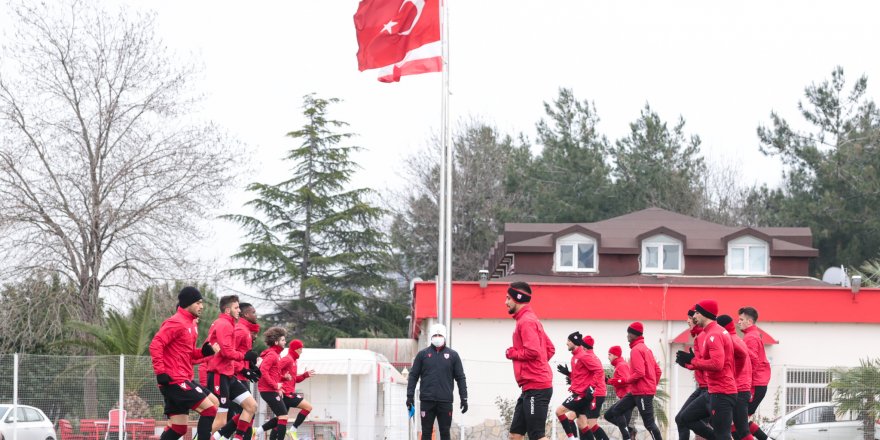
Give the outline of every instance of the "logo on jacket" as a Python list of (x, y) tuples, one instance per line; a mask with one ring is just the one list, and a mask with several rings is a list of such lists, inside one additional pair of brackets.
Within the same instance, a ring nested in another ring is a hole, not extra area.
[(186, 383), (184, 382), (183, 381), (180, 385), (180, 386), (183, 390), (187, 390), (188, 388)]
[(580, 359), (575, 358), (573, 361), (574, 364), (577, 364), (579, 360)]
[(427, 356), (430, 358), (432, 356), (431, 352), (430, 354), (429, 352)]
[(444, 356), (444, 358), (449, 359), (449, 357), (450, 357), (448, 353), (445, 353)]

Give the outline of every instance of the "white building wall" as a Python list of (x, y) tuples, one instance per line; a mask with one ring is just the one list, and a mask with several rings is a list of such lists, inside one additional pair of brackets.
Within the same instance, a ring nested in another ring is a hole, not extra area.
[[(761, 327), (781, 343), (767, 347), (768, 357), (775, 368), (765, 401), (759, 414), (769, 418), (774, 416), (774, 400), (784, 410), (784, 366), (814, 367), (856, 366), (861, 358), (880, 356), (880, 348), (868, 341), (880, 340), (880, 325), (857, 324), (780, 323), (760, 322)], [(499, 411), (495, 401), (496, 397), (516, 399), (520, 392), (514, 380), (512, 365), (503, 355), (512, 342), (514, 319), (453, 319), (450, 346), (460, 353), (468, 381), (470, 411), (463, 415), (459, 413), (457, 390), (454, 421), (468, 426), (482, 423), (487, 419), (499, 419)], [(557, 407), (567, 397), (564, 377), (554, 370), (558, 363), (570, 363), (570, 355), (565, 346), (567, 335), (576, 330), (596, 339), (595, 352), (607, 367), (611, 365), (607, 358), (608, 348), (614, 345), (622, 346), (625, 359), (630, 355), (625, 331), (631, 321), (596, 321), (542, 320), (546, 333), (555, 342), (556, 354), (550, 361), (554, 374), (554, 393), (550, 409)], [(674, 364), (674, 351), (684, 348), (681, 344), (672, 346), (668, 343), (687, 328), (682, 319), (674, 321), (643, 321), (646, 344), (654, 353), (668, 382), (670, 398), (669, 413), (670, 429), (674, 428), (673, 418), (679, 407), (694, 389), (693, 373)], [(419, 342), (420, 347), (427, 346), (427, 336), (423, 330)], [(426, 330), (434, 320), (426, 320), (421, 327)]]

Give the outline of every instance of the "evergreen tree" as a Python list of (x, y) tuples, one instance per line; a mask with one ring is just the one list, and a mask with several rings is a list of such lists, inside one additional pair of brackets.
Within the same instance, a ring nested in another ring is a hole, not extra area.
[[(858, 266), (868, 259), (875, 258), (880, 247), (880, 190), (880, 110), (867, 95), (867, 77), (861, 76), (847, 92), (843, 68), (838, 67), (832, 72), (831, 79), (805, 87), (806, 102), (799, 102), (800, 115), (811, 126), (810, 130), (798, 131), (775, 112), (771, 113), (771, 127), (758, 127), (758, 133), (763, 154), (780, 157), (786, 167), (782, 188), (775, 191), (762, 189), (753, 193), (752, 204), (756, 219), (765, 226), (807, 226), (811, 228), (819, 256), (813, 268), (816, 275), (828, 267), (837, 265)], [(773, 208), (761, 210), (761, 206)]]
[(697, 135), (687, 136), (684, 132), (685, 121), (681, 117), (671, 129), (647, 103), (638, 119), (630, 125), (629, 135), (617, 141), (611, 151), (614, 164), (615, 191), (617, 195), (616, 208), (620, 214), (652, 207), (658, 207), (687, 215), (700, 215), (703, 190), (701, 184), (706, 168), (703, 158), (699, 157), (700, 139)]
[(386, 238), (376, 225), (385, 212), (367, 202), (373, 191), (366, 189), (345, 189), (356, 166), (349, 157), (358, 147), (340, 145), (353, 134), (335, 132), (348, 124), (327, 118), (327, 107), (339, 100), (306, 95), (304, 99), (304, 115), (307, 121), (302, 128), (286, 135), (300, 141), (300, 145), (290, 150), (286, 157), (293, 165), (291, 178), (276, 184), (254, 183), (246, 188), (257, 196), (246, 204), (258, 215), (227, 215), (223, 217), (244, 227), (248, 240), (233, 257), (244, 265), (229, 272), (258, 287), (266, 298), (277, 303), (278, 311), (266, 320), (287, 323), (295, 336), (310, 345), (331, 346), (336, 337), (403, 336), (409, 309), (408, 304), (390, 303), (386, 299), (388, 260)]
[(537, 123), (538, 142), (542, 147), (542, 152), (525, 174), (522, 187), (529, 195), (528, 199), (532, 202), (530, 210), (536, 222), (591, 222), (609, 217), (610, 187), (609, 167), (604, 158), (608, 150), (608, 140), (596, 130), (599, 118), (594, 104), (587, 101), (577, 101), (571, 89), (562, 88), (554, 103), (543, 103), (548, 118)]

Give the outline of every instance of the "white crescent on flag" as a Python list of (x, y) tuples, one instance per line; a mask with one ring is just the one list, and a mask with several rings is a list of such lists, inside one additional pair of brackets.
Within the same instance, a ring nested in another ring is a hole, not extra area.
[(406, 3), (411, 3), (415, 6), (417, 11), (416, 15), (411, 24), (409, 29), (402, 31), (397, 34), (402, 35), (409, 35), (418, 22), (424, 8), (425, 4), (425, 0), (404, 0), (399, 9), (398, 12), (402, 10)]

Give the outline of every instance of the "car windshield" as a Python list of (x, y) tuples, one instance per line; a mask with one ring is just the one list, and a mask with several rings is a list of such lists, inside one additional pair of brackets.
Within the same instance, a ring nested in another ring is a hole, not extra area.
[(2, 418), (11, 407), (11, 405), (0, 405), (0, 418)]

